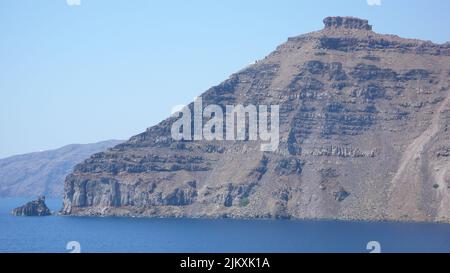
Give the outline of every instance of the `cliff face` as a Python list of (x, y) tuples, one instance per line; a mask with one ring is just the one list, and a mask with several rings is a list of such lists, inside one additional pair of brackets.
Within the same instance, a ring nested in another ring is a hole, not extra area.
[(51, 212), (45, 203), (45, 198), (46, 197), (42, 196), (36, 200), (29, 202), (23, 206), (17, 208), (12, 211), (13, 216), (50, 216)]
[(172, 117), (106, 152), (97, 154), (76, 167), (73, 173), (66, 177), (63, 215), (104, 215), (188, 217), (242, 217), (311, 218), (420, 221), (450, 221), (450, 78), (450, 44), (441, 45), (374, 33), (366, 20), (343, 17), (331, 17), (324, 20), (325, 26), (323, 30), (291, 38), (264, 59), (240, 71), (202, 95), (204, 105), (213, 104), (226, 105), (249, 104), (280, 105), (280, 146), (275, 152), (261, 152), (259, 141), (234, 142), (224, 141), (174, 141), (171, 136)]

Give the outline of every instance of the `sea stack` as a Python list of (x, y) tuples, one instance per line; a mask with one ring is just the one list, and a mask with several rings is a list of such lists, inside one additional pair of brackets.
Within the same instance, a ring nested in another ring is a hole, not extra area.
[(45, 196), (40, 196), (37, 200), (31, 201), (24, 205), (13, 210), (12, 213), (15, 216), (47, 216), (51, 215), (51, 212), (45, 203)]

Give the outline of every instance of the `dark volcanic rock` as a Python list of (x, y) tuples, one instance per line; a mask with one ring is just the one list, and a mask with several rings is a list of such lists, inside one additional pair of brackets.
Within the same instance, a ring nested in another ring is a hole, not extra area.
[(359, 64), (352, 70), (351, 75), (359, 81), (365, 82), (363, 81), (378, 80), (378, 81), (385, 80), (396, 80), (397, 76), (397, 73), (391, 69), (386, 69), (380, 68), (374, 65)]
[(299, 159), (295, 158), (286, 158), (281, 160), (280, 160), (275, 168), (275, 172), (276, 171), (278, 175), (286, 175), (297, 174), (301, 174), (302, 170), (302, 165)]
[(17, 208), (12, 211), (13, 216), (50, 216), (51, 212), (48, 208), (45, 203), (45, 198), (46, 197), (42, 196), (36, 200), (29, 202), (23, 206)]
[(339, 202), (342, 202), (351, 194), (349, 193), (342, 188), (339, 189), (339, 190), (334, 193), (334, 195), (335, 199)]
[(331, 27), (338, 28), (360, 29), (368, 30), (372, 30), (372, 26), (368, 24), (368, 20), (363, 20), (358, 18), (350, 17), (328, 17), (324, 19), (324, 23), (326, 28), (333, 28)]

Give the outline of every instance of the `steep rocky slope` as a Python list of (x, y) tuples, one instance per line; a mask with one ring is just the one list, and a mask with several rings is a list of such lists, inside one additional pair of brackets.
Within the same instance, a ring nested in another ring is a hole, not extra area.
[(58, 149), (21, 155), (14, 156), (0, 160), (0, 197), (33, 197), (43, 195), (51, 197), (63, 197), (64, 180), (67, 175), (73, 171), (73, 167), (77, 164), (88, 158), (92, 155), (99, 152), (104, 151), (122, 142), (123, 141), (111, 140), (92, 144), (78, 144), (68, 145)]
[(73, 173), (66, 177), (63, 215), (106, 215), (188, 217), (241, 217), (310, 218), (417, 221), (450, 221), (450, 89), (450, 44), (439, 45), (428, 42), (375, 33), (366, 20), (348, 17), (329, 17), (324, 20), (325, 29), (291, 38), (264, 59), (232, 75), (227, 80), (202, 94), (204, 104), (229, 104), (280, 105), (280, 147), (274, 152), (261, 152), (258, 141), (235, 142), (223, 141), (173, 141), (170, 132), (174, 117), (168, 119), (108, 151), (97, 154), (76, 167)]

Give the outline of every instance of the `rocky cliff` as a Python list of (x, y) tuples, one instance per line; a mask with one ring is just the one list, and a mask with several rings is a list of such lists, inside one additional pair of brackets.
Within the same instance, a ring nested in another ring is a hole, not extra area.
[(324, 20), (325, 29), (291, 38), (262, 60), (238, 72), (219, 85), (208, 90), (202, 95), (203, 103), (225, 106), (229, 104), (280, 105), (280, 146), (275, 152), (261, 152), (258, 141), (235, 142), (225, 141), (174, 141), (171, 136), (172, 117), (106, 152), (96, 154), (81, 164), (66, 178), (63, 215), (106, 215), (168, 217), (313, 218), (371, 220), (428, 221), (450, 221), (450, 44), (439, 45), (429, 42), (374, 33), (368, 21), (349, 17), (329, 17)]
[(45, 198), (46, 197), (42, 196), (36, 200), (29, 202), (23, 206), (17, 208), (12, 211), (13, 216), (50, 216), (51, 212), (45, 203)]

